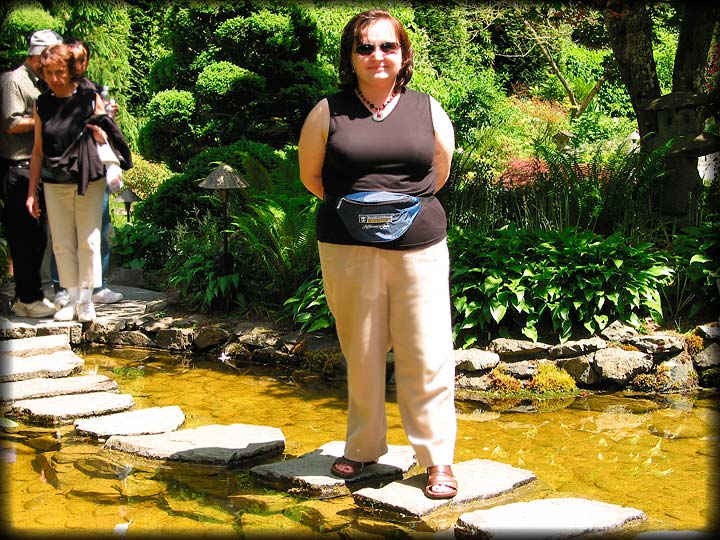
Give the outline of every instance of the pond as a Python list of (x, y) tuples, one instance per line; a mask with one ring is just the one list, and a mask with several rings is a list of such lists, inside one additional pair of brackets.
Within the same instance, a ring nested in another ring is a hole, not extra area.
[[(165, 536), (240, 538), (280, 537), (359, 538), (453, 537), (452, 526), (459, 514), (432, 516), (419, 522), (365, 514), (354, 505), (351, 495), (321, 502), (295, 498), (255, 485), (247, 471), (155, 462), (124, 464), (105, 456), (98, 443), (77, 437), (72, 426), (51, 429), (21, 426), (18, 432), (1, 434), (3, 529), (30, 536), (69, 536), (103, 538)], [(483, 506), (546, 497), (579, 497), (641, 509), (649, 518), (631, 530), (717, 530), (719, 432), (717, 395), (706, 391), (689, 395), (591, 394), (550, 403), (495, 402), (492, 408), (477, 399), (457, 399), (458, 427), (456, 462), (479, 458), (490, 459), (532, 471), (538, 479), (510, 496), (485, 502)], [(280, 427), (286, 438), (285, 457), (297, 457), (329, 442), (345, 439), (345, 383), (326, 381), (320, 377), (269, 366), (249, 365), (233, 368), (213, 358), (186, 357), (136, 349), (86, 350), (84, 373), (105, 374), (119, 382), (120, 391), (133, 395), (137, 408), (177, 405), (186, 413), (185, 428), (214, 424), (248, 423)], [(389, 444), (407, 445), (392, 387), (388, 393)]]

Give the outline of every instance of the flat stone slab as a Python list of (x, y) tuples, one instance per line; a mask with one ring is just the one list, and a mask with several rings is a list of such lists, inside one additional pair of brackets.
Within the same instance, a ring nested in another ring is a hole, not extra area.
[(115, 435), (140, 435), (164, 433), (175, 430), (183, 424), (185, 416), (179, 406), (167, 406), (165, 407), (155, 407), (112, 414), (98, 417), (79, 419), (74, 422), (77, 433), (97, 438), (105, 438)]
[(356, 504), (372, 512), (393, 512), (407, 516), (422, 517), (444, 508), (461, 505), (495, 497), (511, 491), (536, 479), (535, 473), (492, 460), (476, 459), (451, 465), (459, 485), (457, 495), (452, 499), (433, 500), (423, 495), (428, 476), (424, 472), (406, 479), (390, 483), (380, 488), (364, 488), (352, 493)]
[(38, 336), (0, 341), (0, 356), (8, 355), (22, 357), (53, 353), (57, 351), (71, 350), (67, 334), (56, 334), (54, 335)]
[(367, 467), (357, 477), (350, 479), (344, 479), (330, 475), (330, 469), (335, 459), (343, 455), (345, 445), (344, 441), (332, 441), (311, 452), (295, 458), (280, 462), (256, 466), (249, 470), (251, 477), (258, 482), (299, 497), (327, 499), (348, 495), (351, 487), (400, 478), (416, 464), (414, 452), (411, 446), (390, 445), (388, 452), (379, 459), (377, 464)]
[(0, 339), (4, 338), (9, 340), (39, 337), (46, 337), (52, 335), (59, 335), (67, 338), (71, 344), (79, 344), (82, 340), (83, 323), (76, 321), (56, 321), (51, 318), (49, 319), (19, 318), (11, 314), (12, 320), (5, 317), (0, 317)]
[(126, 436), (112, 436), (106, 441), (104, 448), (134, 454), (145, 458), (226, 466), (235, 466), (248, 464), (282, 455), (285, 447), (285, 437), (281, 430), (273, 427), (243, 424), (209, 425), (191, 429), (185, 429), (163, 434)]
[(118, 392), (118, 383), (103, 375), (81, 375), (81, 376), (58, 378), (38, 378), (9, 382), (0, 383), (0, 402), (11, 402), (26, 399), (31, 399), (61, 395), (94, 392)]
[(78, 418), (96, 416), (128, 410), (134, 406), (134, 401), (131, 395), (108, 392), (91, 392), (93, 393), (66, 395), (17, 401), (12, 404), (10, 416), (13, 416), (24, 419), (33, 424), (47, 426), (54, 426), (71, 423)]
[(642, 511), (632, 508), (579, 498), (550, 498), (524, 502), (517, 502), (462, 514), (456, 523), (455, 536), (459, 539), (481, 538), (486, 539), (502, 538), (545, 539), (567, 538), (621, 527), (629, 522), (645, 520), (646, 516)]
[(60, 350), (55, 352), (26, 357), (6, 355), (0, 356), (0, 382), (8, 382), (26, 380), (36, 378), (52, 378), (65, 377), (81, 372), (85, 361), (79, 356), (70, 350)]

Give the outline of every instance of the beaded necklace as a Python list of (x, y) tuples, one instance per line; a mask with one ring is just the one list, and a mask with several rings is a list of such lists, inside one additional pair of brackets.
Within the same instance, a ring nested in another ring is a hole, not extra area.
[(366, 99), (359, 87), (356, 87), (357, 94), (360, 98), (367, 106), (373, 110), (372, 116), (372, 120), (378, 122), (384, 120), (385, 116), (382, 111), (389, 105), (397, 94), (394, 90), (393, 92), (386, 102), (381, 106), (377, 107), (372, 103)]

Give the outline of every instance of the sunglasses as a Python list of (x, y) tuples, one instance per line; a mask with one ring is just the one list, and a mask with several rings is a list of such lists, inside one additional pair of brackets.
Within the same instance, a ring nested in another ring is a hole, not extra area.
[(358, 55), (363, 56), (367, 56), (375, 52), (376, 46), (385, 54), (396, 53), (399, 49), (401, 45), (397, 42), (384, 42), (377, 45), (370, 43), (363, 43), (356, 46), (355, 51)]

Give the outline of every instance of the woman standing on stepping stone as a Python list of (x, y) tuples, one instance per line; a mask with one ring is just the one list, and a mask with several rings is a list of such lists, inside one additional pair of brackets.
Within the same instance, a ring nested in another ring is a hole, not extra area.
[[(325, 294), (335, 320), (341, 348), (348, 366), (348, 413), (345, 452), (332, 466), (332, 473), (343, 478), (353, 478), (387, 452), (385, 401), (386, 353), (393, 350), (398, 403), (405, 431), (421, 466), (427, 468), (428, 482), (424, 493), (431, 498), (453, 498), (458, 490), (452, 471), (456, 433), (454, 398), (454, 362), (449, 291), (449, 262), (445, 211), (434, 195), (448, 180), (454, 144), (454, 130), (446, 113), (433, 97), (407, 88), (413, 71), (413, 48), (401, 23), (385, 10), (369, 10), (353, 17), (342, 32), (340, 49), (340, 91), (320, 101), (307, 116), (299, 141), (300, 175), (305, 187), (325, 202), (319, 208), (316, 227)], [(374, 228), (383, 234), (392, 232), (396, 202), (385, 203), (379, 215), (370, 213), (368, 206), (360, 206), (353, 221), (345, 222), (339, 213), (353, 205), (340, 198), (361, 192), (372, 192), (370, 198), (393, 198), (388, 193), (414, 196), (420, 200), (409, 213), (419, 210), (408, 229), (396, 238), (369, 239), (360, 235)]]

